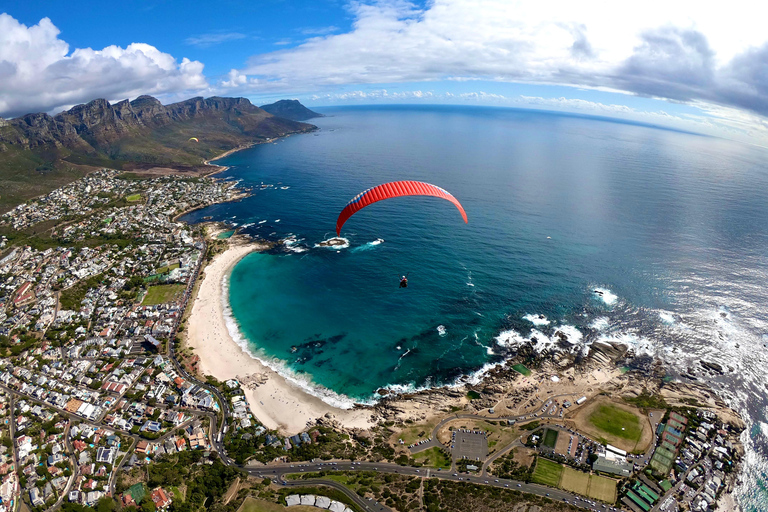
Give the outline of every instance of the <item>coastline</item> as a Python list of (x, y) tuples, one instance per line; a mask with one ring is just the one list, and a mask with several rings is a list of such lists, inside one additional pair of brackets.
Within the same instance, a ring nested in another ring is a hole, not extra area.
[(254, 142), (248, 143), (226, 151), (208, 160), (204, 160), (204, 165), (218, 168), (204, 176), (209, 177), (229, 169), (229, 166), (223, 166), (216, 164), (210, 163), (212, 162), (226, 157), (236, 152), (246, 149), (250, 148), (258, 144), (267, 143), (272, 141), (274, 139), (269, 139), (259, 142)]
[(299, 433), (316, 419), (328, 415), (347, 428), (368, 428), (373, 425), (372, 410), (367, 408), (345, 409), (333, 407), (317, 397), (309, 394), (298, 385), (290, 381), (255, 358), (234, 340), (228, 328), (225, 308), (227, 299), (225, 283), (234, 267), (242, 258), (255, 251), (263, 250), (267, 247), (262, 243), (239, 243), (235, 241), (223, 252), (219, 254), (205, 267), (201, 276), (201, 282), (190, 313), (186, 331), (185, 346), (192, 348), (200, 360), (199, 365), (200, 373), (212, 376), (221, 381), (236, 379), (240, 381), (255, 419), (268, 428), (277, 430), (285, 435)]

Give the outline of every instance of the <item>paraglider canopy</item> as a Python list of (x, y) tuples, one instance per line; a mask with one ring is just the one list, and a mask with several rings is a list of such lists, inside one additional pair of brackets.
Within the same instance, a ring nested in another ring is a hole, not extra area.
[(467, 215), (462, 206), (456, 198), (445, 190), (435, 185), (423, 182), (409, 180), (386, 183), (369, 189), (359, 194), (349, 202), (341, 212), (337, 220), (336, 227), (337, 237), (343, 225), (353, 214), (371, 204), (386, 199), (403, 196), (429, 196), (438, 197), (449, 201), (455, 205), (461, 214), (464, 222), (468, 223)]
[(189, 140), (190, 141), (192, 141), (199, 142), (198, 138), (194, 137), (190, 137)]

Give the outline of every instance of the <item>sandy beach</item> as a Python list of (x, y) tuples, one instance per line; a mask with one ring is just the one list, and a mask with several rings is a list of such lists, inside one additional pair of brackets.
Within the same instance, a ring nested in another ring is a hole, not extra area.
[(233, 242), (226, 251), (217, 255), (205, 269), (187, 324), (186, 344), (200, 357), (199, 369), (204, 374), (211, 375), (221, 381), (236, 378), (242, 383), (253, 414), (257, 420), (268, 428), (278, 430), (286, 436), (304, 431), (308, 423), (329, 413), (344, 426), (352, 428), (368, 428), (371, 424), (371, 411), (365, 409), (345, 410), (336, 408), (311, 395), (249, 355), (232, 339), (225, 324), (223, 297), (223, 282), (237, 262), (251, 252), (263, 249), (262, 245), (255, 243), (246, 244)]

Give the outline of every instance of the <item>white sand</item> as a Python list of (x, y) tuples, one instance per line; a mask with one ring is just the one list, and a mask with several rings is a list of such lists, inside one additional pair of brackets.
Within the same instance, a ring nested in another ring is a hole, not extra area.
[(253, 414), (257, 420), (269, 429), (277, 429), (284, 435), (292, 435), (305, 430), (307, 423), (330, 412), (342, 425), (353, 428), (368, 428), (372, 424), (370, 410), (363, 409), (349, 410), (338, 409), (307, 393), (245, 352), (230, 336), (226, 326), (223, 309), (223, 279), (228, 277), (235, 264), (250, 252), (263, 248), (257, 244), (232, 245), (224, 252), (214, 257), (213, 261), (206, 267), (187, 325), (187, 344), (200, 358), (199, 368), (202, 373), (210, 375), (221, 381), (240, 377), (242, 381), (249, 381), (247, 377), (262, 374), (261, 381), (265, 376), (267, 381), (253, 388), (243, 386)]

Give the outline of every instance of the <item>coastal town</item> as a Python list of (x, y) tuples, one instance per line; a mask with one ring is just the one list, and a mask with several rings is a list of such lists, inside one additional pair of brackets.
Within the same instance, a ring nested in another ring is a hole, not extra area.
[[(626, 348), (595, 344), (589, 357), (577, 362), (563, 353), (549, 358), (523, 351), (480, 383), (412, 395), (384, 397), (377, 406), (342, 411), (312, 397), (247, 354), (230, 338), (221, 313), (222, 282), (238, 259), (266, 245), (210, 224), (188, 225), (176, 219), (184, 212), (238, 199), (248, 194), (232, 181), (213, 177), (145, 176), (104, 169), (14, 208), (0, 218), (0, 512), (95, 509), (101, 511), (124, 509), (191, 511), (206, 508), (256, 510), (248, 504), (271, 501), (282, 507), (300, 505), (342, 512), (376, 510), (463, 510), (451, 501), (458, 491), (479, 503), (471, 510), (507, 510), (505, 503), (519, 503), (522, 510), (715, 511), (733, 489), (743, 449), (738, 441), (744, 423), (710, 392), (664, 383), (646, 368), (625, 372), (611, 369), (630, 355)], [(205, 344), (214, 340), (223, 348), (206, 353)], [(493, 498), (480, 503), (484, 487)]]

